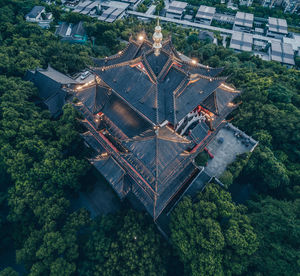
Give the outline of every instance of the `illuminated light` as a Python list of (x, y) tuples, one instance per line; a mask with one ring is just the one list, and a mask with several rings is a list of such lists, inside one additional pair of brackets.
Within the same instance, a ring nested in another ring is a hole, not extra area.
[(236, 105), (235, 104), (231, 102), (229, 102), (228, 105), (228, 107), (232, 107)]
[(209, 80), (211, 83), (212, 79), (212, 78), (210, 78)]
[(134, 236), (134, 240), (137, 240), (137, 238), (138, 237)]
[(231, 87), (226, 85), (223, 83), (222, 82), (221, 87), (222, 87), (231, 91), (235, 91), (235, 89)]
[(80, 86), (76, 88), (80, 90), (82, 87), (83, 86)]
[(141, 41), (145, 40), (144, 39), (144, 36), (143, 35), (139, 35), (138, 39)]
[(196, 64), (198, 62), (194, 59), (193, 58), (191, 62), (194, 64)]
[(122, 51), (119, 51), (118, 53), (119, 55), (122, 54)]
[(107, 157), (109, 155), (107, 154), (109, 153), (105, 152), (101, 154), (101, 157)]

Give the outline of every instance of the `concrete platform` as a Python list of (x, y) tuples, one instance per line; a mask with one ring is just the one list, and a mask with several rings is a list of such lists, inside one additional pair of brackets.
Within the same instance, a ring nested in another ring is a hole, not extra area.
[(228, 124), (223, 128), (222, 128), (216, 136), (206, 148), (214, 155), (214, 158), (209, 160), (205, 169), (208, 174), (212, 176), (220, 177), (225, 170), (227, 166), (235, 160), (236, 156), (246, 152), (250, 152), (254, 149), (257, 144), (257, 142), (247, 135), (232, 125)]

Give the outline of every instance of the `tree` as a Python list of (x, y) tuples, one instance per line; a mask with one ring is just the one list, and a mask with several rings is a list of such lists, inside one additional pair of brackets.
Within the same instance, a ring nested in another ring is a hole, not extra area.
[(184, 264), (185, 268), (186, 275), (239, 275), (246, 271), (249, 264), (248, 258), (257, 250), (258, 244), (256, 236), (248, 218), (245, 214), (245, 207), (235, 205), (232, 201), (229, 193), (219, 187), (215, 184), (209, 184), (206, 188), (205, 192), (199, 193), (194, 203), (190, 197), (186, 197), (178, 205), (174, 211), (171, 218), (171, 239), (173, 244), (177, 250), (180, 258)]
[(16, 276), (20, 275), (13, 269), (14, 268), (8, 267), (6, 268), (1, 271), (0, 272), (0, 276)]
[(94, 222), (89, 238), (83, 247), (83, 261), (80, 267), (80, 275), (162, 275), (166, 275), (166, 269), (165, 264), (167, 257), (167, 252), (162, 238), (157, 232), (154, 225), (146, 215), (141, 213), (137, 213), (132, 210), (117, 216), (112, 215), (100, 218)]
[(300, 265), (299, 261), (300, 257), (299, 249), (300, 245), (300, 204), (299, 199), (294, 201), (281, 201), (268, 197), (259, 202), (250, 201), (249, 206), (249, 216), (257, 233), (260, 244), (259, 248), (254, 255), (250, 256), (251, 268), (256, 274), (254, 275), (297, 275), (300, 270)]

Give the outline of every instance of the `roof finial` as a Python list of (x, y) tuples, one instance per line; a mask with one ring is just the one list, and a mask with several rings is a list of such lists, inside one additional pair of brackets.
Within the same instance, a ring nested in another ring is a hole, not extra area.
[(157, 24), (155, 28), (155, 31), (153, 35), (153, 42), (154, 40), (153, 48), (155, 49), (154, 53), (157, 57), (160, 53), (160, 51), (162, 47), (161, 41), (162, 43), (163, 36), (161, 32), (161, 28), (159, 24), (159, 17), (157, 17)]

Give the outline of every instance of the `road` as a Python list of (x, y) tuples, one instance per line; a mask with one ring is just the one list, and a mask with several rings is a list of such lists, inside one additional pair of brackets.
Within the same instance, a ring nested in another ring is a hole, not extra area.
[[(237, 33), (237, 31), (221, 28), (202, 24), (188, 21), (169, 18), (161, 16), (147, 14), (139, 12), (133, 11), (127, 11), (127, 14), (130, 15), (142, 18), (150, 19), (154, 19), (155, 20), (158, 16), (161, 21), (172, 23), (198, 29), (202, 29), (206, 30), (217, 31), (221, 33), (222, 34), (228, 35), (232, 35), (233, 33)], [(275, 41), (281, 43), (281, 40), (256, 34), (252, 34), (254, 39), (256, 39), (271, 42), (271, 41)]]

